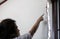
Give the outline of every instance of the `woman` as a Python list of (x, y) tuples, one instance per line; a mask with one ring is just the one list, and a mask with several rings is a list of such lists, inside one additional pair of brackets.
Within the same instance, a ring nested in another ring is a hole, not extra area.
[(32, 39), (33, 36), (39, 26), (39, 24), (43, 19), (43, 14), (42, 16), (38, 18), (36, 22), (33, 26), (31, 30), (26, 34), (22, 35), (19, 34), (19, 30), (16, 24), (15, 25), (15, 21), (11, 19), (4, 19), (0, 24), (0, 39)]

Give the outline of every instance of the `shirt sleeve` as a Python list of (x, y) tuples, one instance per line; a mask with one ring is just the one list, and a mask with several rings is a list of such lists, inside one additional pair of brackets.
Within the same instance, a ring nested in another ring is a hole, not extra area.
[(32, 37), (30, 33), (27, 33), (26, 35), (27, 39), (31, 39)]
[(32, 39), (32, 37), (30, 33), (27, 33), (25, 34), (16, 38), (20, 39)]

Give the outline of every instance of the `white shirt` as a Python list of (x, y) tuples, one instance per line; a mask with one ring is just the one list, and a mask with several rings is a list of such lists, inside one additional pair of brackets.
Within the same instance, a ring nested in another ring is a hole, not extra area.
[(19, 36), (15, 38), (12, 39), (32, 39), (32, 37), (30, 33), (26, 33), (26, 34)]

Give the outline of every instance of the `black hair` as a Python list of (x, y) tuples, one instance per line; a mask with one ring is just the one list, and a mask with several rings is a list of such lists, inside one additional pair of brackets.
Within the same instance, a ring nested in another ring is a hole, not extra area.
[(18, 35), (19, 33), (17, 30), (17, 25), (15, 24), (15, 20), (9, 19), (4, 19), (0, 24), (0, 38), (3, 39), (10, 39), (20, 36)]

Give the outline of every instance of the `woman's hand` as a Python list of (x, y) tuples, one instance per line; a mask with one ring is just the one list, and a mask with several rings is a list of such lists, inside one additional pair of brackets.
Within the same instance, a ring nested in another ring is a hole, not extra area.
[(40, 15), (40, 21), (44, 21), (43, 20), (44, 13), (41, 17)]

